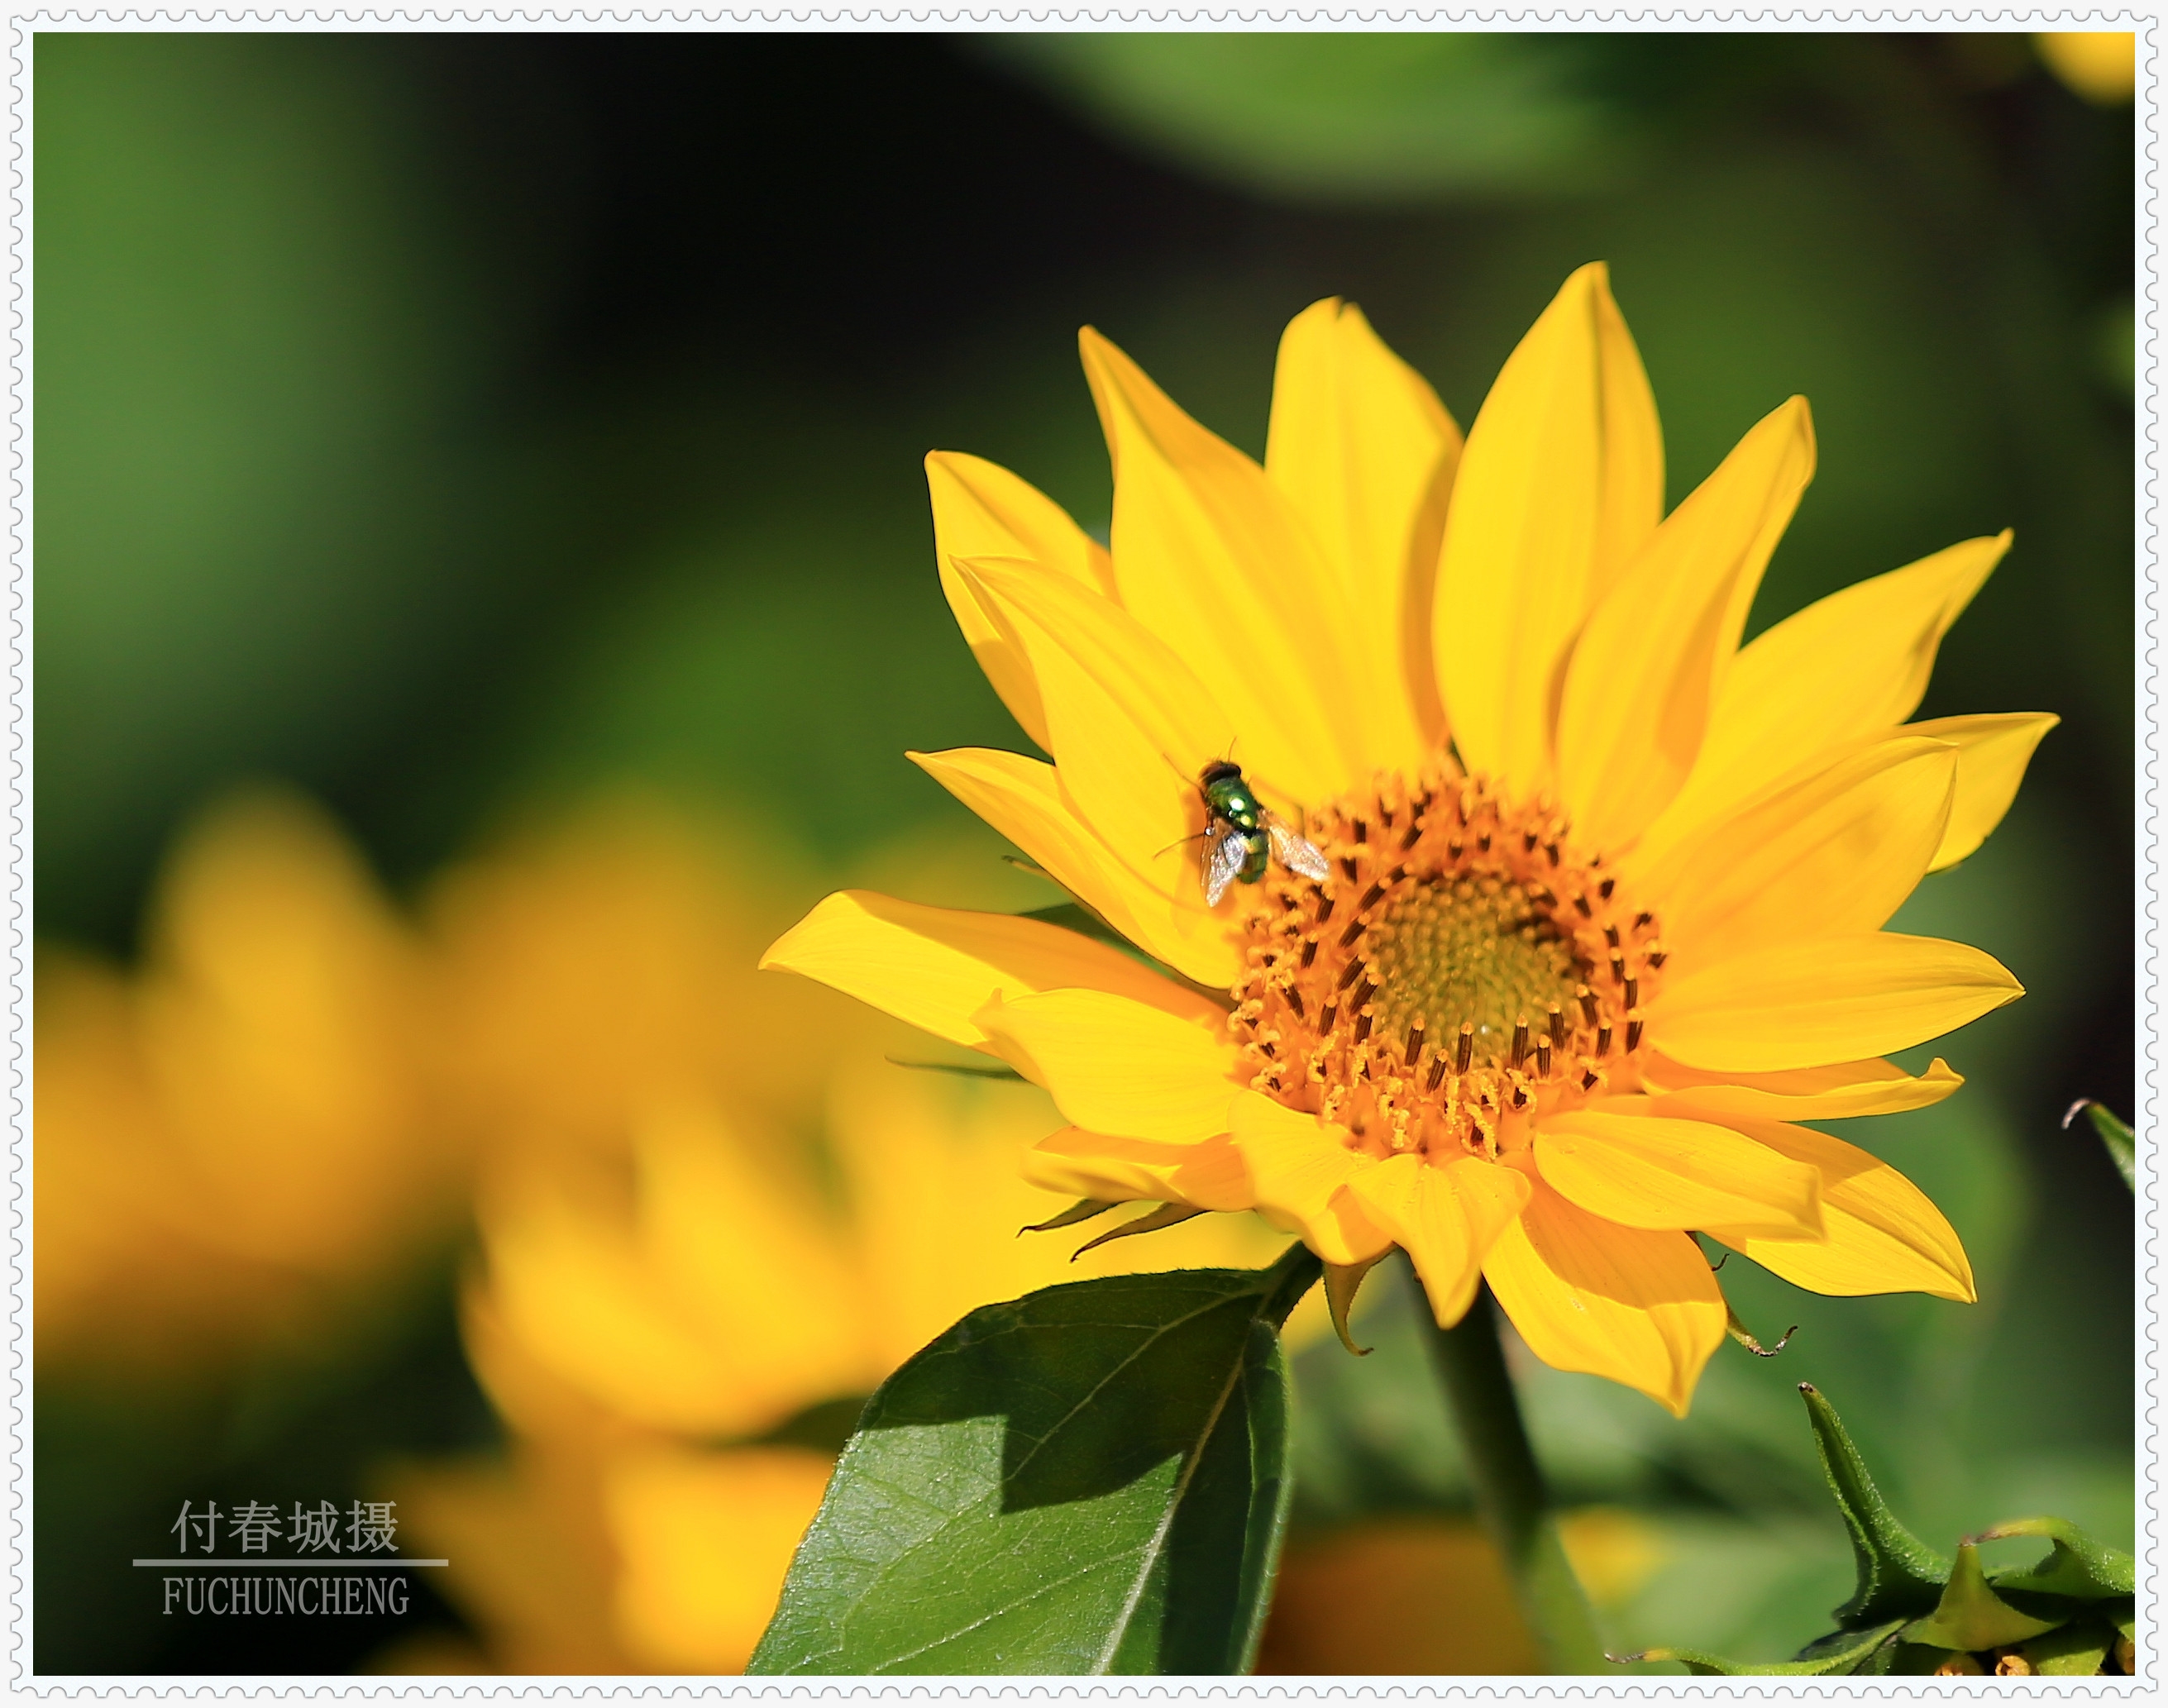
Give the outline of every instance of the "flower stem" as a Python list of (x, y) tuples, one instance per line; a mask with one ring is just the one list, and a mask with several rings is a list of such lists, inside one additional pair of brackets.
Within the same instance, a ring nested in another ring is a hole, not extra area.
[(1440, 1329), (1418, 1281), (1414, 1293), (1421, 1320), (1432, 1327), (1431, 1345), (1468, 1461), (1479, 1514), (1505, 1565), (1521, 1611), (1552, 1674), (1586, 1674), (1609, 1671), (1585, 1594), (1564, 1552), (1542, 1477), (1527, 1435), (1500, 1340), (1496, 1312), (1487, 1286), (1481, 1289), (1460, 1323)]

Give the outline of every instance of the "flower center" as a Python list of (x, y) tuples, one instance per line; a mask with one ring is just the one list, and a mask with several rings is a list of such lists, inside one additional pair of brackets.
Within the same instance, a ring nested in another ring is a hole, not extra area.
[(1392, 1037), (1407, 1031), (1419, 1016), (1459, 1017), (1473, 1029), (1472, 1061), (1490, 1067), (1507, 1059), (1513, 1027), (1574, 1001), (1581, 982), (1572, 952), (1521, 886), (1493, 876), (1464, 876), (1407, 885), (1380, 904), (1363, 937), (1377, 984), (1375, 1029)]
[(1317, 883), (1275, 867), (1246, 898), (1247, 972), (1234, 990), (1233, 1033), (1253, 1069), (1252, 1088), (1347, 1128), (1358, 1147), (1379, 1156), (1405, 1151), (1496, 1154), (1527, 1143), (1529, 1117), (1638, 1083), (1643, 1010), (1665, 958), (1653, 915), (1634, 907), (1600, 858), (1574, 846), (1564, 815), (1545, 802), (1519, 803), (1445, 765), (1427, 771), (1411, 789), (1396, 777), (1315, 814), (1306, 830), (1333, 867), (1331, 878)]

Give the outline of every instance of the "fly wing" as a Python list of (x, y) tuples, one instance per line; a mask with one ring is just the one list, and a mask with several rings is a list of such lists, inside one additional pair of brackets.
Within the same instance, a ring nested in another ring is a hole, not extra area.
[(1267, 814), (1265, 822), (1273, 854), (1288, 870), (1320, 883), (1329, 877), (1329, 867), (1325, 856), (1315, 845), (1273, 814)]
[(1204, 890), (1208, 907), (1215, 906), (1242, 868), (1247, 851), (1245, 838), (1236, 826), (1226, 821), (1214, 822), (1207, 833), (1204, 871)]

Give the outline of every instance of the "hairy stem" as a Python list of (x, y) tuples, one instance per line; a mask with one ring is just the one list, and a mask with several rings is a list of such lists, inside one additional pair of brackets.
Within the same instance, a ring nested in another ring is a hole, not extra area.
[(1589, 1604), (1565, 1553), (1502, 1353), (1496, 1311), (1487, 1287), (1481, 1289), (1463, 1320), (1453, 1329), (1437, 1329), (1427, 1299), (1417, 1281), (1416, 1298), (1468, 1461), (1480, 1515), (1506, 1567), (1519, 1607), (1552, 1674), (1588, 1674), (1609, 1671)]

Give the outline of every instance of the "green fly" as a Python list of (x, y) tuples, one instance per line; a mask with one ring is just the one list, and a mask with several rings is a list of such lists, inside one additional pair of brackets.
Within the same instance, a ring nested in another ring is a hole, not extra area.
[(1222, 760), (1209, 766), (1199, 775), (1198, 784), (1206, 810), (1203, 885), (1208, 907), (1215, 906), (1234, 881), (1253, 884), (1262, 880), (1273, 857), (1292, 873), (1321, 882), (1330, 874), (1326, 858), (1315, 846), (1262, 805), (1247, 783), (1239, 766)]

